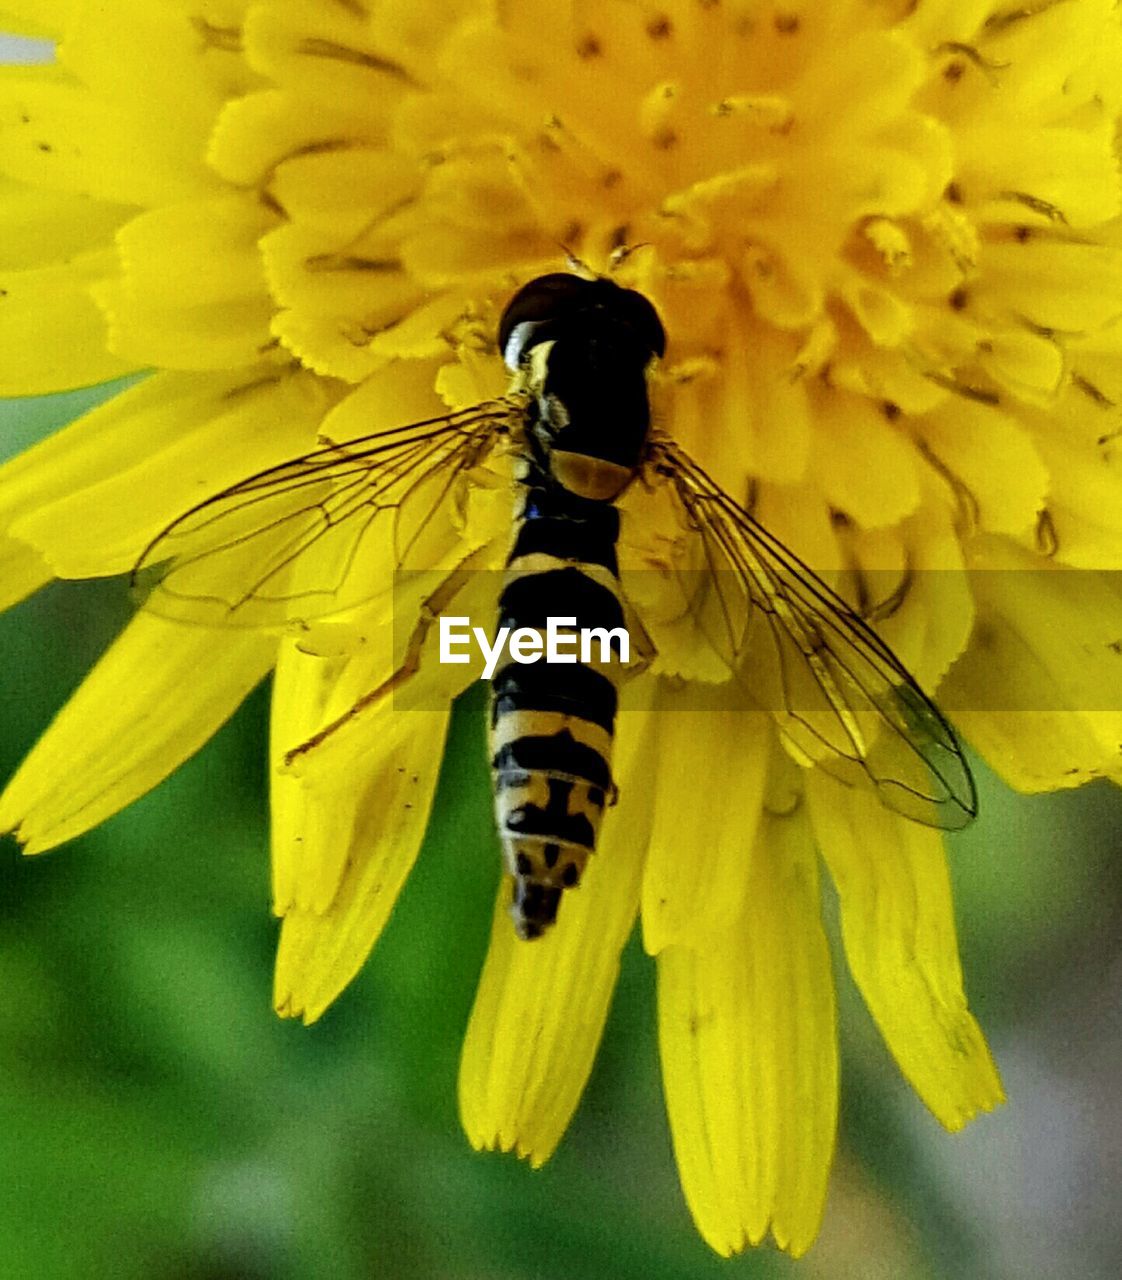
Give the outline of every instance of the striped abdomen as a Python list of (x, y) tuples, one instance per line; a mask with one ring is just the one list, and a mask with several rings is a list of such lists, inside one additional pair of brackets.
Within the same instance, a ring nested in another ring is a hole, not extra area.
[[(555, 921), (563, 890), (577, 885), (596, 843), (604, 807), (614, 801), (615, 790), (610, 763), (617, 702), (618, 661), (602, 665), (597, 644), (589, 661), (557, 662), (516, 663), (506, 654), (492, 681), (491, 754), (497, 821), (507, 867), (514, 879), (512, 914), (518, 934), (525, 939), (538, 936)], [(528, 488), (500, 599), (499, 627), (530, 628), (545, 634), (548, 618), (576, 618), (576, 628), (623, 628), (615, 548), (620, 518), (612, 503), (577, 497), (539, 470)]]

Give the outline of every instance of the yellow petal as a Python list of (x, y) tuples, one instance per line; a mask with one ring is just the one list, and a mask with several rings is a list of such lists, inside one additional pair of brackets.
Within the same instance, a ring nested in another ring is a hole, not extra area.
[[(142, 102), (109, 101), (68, 80), (58, 67), (0, 68), (0, 172), (29, 185), (120, 204), (147, 206), (215, 191), (218, 182), (202, 163), (202, 138), (180, 128), (181, 114), (170, 106), (163, 113)], [(158, 67), (156, 50), (146, 50), (135, 66), (151, 60)], [(131, 76), (122, 76), (118, 65), (117, 74), (121, 83), (131, 83)], [(190, 28), (184, 23), (185, 34), (190, 40)]]
[(0, 12), (0, 30), (33, 37), (54, 38), (63, 32), (74, 5), (74, 0), (8, 0)]
[(506, 876), (500, 887), (488, 954), (464, 1044), (459, 1081), (460, 1112), (465, 1131), (475, 1147), (514, 1150), (536, 1167), (548, 1159), (562, 1136), (583, 1091), (598, 1046), (619, 967), (619, 955), (632, 926), (638, 901), (640, 872), (649, 829), (650, 785), (639, 766), (650, 714), (638, 709), (621, 712), (618, 729), (616, 773), (620, 780), (620, 804), (606, 816), (601, 843), (578, 889), (565, 893), (557, 924), (540, 940), (520, 942), (509, 917), (510, 884)]
[[(724, 932), (739, 915), (748, 880), (750, 858), (762, 802), (771, 735), (770, 721), (762, 715), (722, 707), (728, 699), (727, 688), (693, 684), (678, 692), (660, 690), (655, 765), (653, 827), (642, 887), (643, 945), (651, 955), (674, 943), (700, 947)], [(699, 804), (701, 791), (713, 799)]]
[[(278, 952), (274, 990), (276, 1010), (284, 1016), (302, 1016), (307, 1024), (319, 1017), (359, 970), (380, 935), (421, 846), (440, 769), (451, 703), (460, 688), (436, 662), (424, 661), (406, 696), (390, 693), (370, 703), (345, 731), (333, 734), (303, 757), (299, 769), (274, 779), (274, 800), (279, 800), (279, 824), (274, 838), (276, 911), (285, 916)], [(272, 738), (275, 770), (281, 767), (284, 753), (305, 743), (311, 735), (350, 710), (360, 698), (381, 686), (396, 666), (394, 628), (385, 623), (371, 631), (362, 647), (349, 658), (319, 659), (290, 645), (283, 652), (274, 693)]]
[[(1114, 9), (1108, 0), (1086, 0), (1079, 4), (1022, 5), (999, 11), (987, 20), (995, 28), (993, 41), (986, 48), (1002, 71), (999, 91), (1003, 109), (1014, 118), (1065, 119), (1072, 91), (1088, 95), (1087, 71), (1094, 72), (1094, 82), (1102, 82), (1101, 105), (1117, 111), (1118, 91), (1113, 71), (1122, 55), (1122, 36)], [(1009, 19), (1002, 25), (999, 18), (1007, 14)], [(1102, 119), (1098, 109), (1093, 118)]]
[(161, 302), (137, 297), (123, 280), (108, 280), (99, 283), (90, 290), (108, 322), (108, 345), (114, 353), (136, 366), (148, 365), (188, 371), (231, 370), (254, 364), (272, 347), (270, 323), (276, 307), (263, 293), (229, 302), (210, 302), (187, 308), (165, 307)]
[(1122, 357), (1119, 337), (1109, 330), (1075, 345), (1069, 356), (1071, 366), (1069, 383), (1051, 407), (1028, 414), (1026, 425), (1049, 474), (1047, 504), (1057, 559), (1073, 567), (1114, 570), (1122, 561), (1122, 436), (1118, 429), (1118, 405), (1122, 395)]
[(349, 244), (377, 220), (386, 216), (415, 193), (420, 180), (416, 164), (397, 153), (352, 145), (329, 150), (303, 151), (284, 159), (276, 168), (271, 190), (294, 224), (335, 237), (336, 243)]
[(815, 834), (839, 893), (843, 941), (851, 973), (901, 1070), (930, 1110), (948, 1129), (956, 1130), (1005, 1100), (1001, 1084), (981, 1030), (967, 1008), (957, 948), (952, 900), (940, 833), (890, 814), (874, 797), (859, 790), (844, 788), (817, 772), (808, 777), (808, 791)]
[(322, 432), (332, 440), (343, 441), (411, 422), (418, 422), (448, 412), (447, 407), (435, 393), (434, 386), (441, 366), (437, 361), (400, 361), (349, 391), (325, 419)]
[(258, 241), (275, 222), (277, 217), (259, 203), (239, 194), (169, 204), (139, 214), (122, 227), (116, 238), (127, 291), (141, 307), (172, 310), (216, 303), (228, 303), (262, 294), (266, 286), (259, 258)]
[(26, 597), (50, 580), (51, 573), (40, 555), (30, 547), (6, 536), (0, 536), (0, 611), (8, 608)]
[(266, 89), (231, 100), (220, 113), (209, 141), (208, 160), (211, 168), (229, 182), (240, 187), (253, 187), (268, 180), (279, 157), (294, 156), (308, 149), (313, 151), (381, 143), (385, 140), (359, 108), (344, 97), (318, 101), (312, 118), (306, 100), (275, 89)]
[(275, 215), (262, 204), (238, 194), (172, 203), (140, 214), (121, 228), (116, 239), (121, 271), (92, 290), (108, 321), (110, 349), (140, 365), (155, 365), (173, 369), (211, 369), (254, 364), (270, 345), (269, 325), (276, 306), (268, 297), (257, 241), (275, 221)]
[[(798, 346), (789, 336), (758, 324), (748, 327), (734, 311), (728, 318), (727, 344), (720, 383), (699, 390), (706, 403), (702, 411), (708, 423), (721, 422), (735, 424), (734, 431), (710, 432), (704, 448), (708, 461), (719, 468), (719, 474), (733, 476), (746, 473), (760, 480), (788, 483), (798, 482), (805, 473), (812, 434), (806, 388), (802, 379), (774, 377), (774, 370), (795, 365)], [(677, 432), (677, 416), (669, 417)], [(690, 392), (681, 388), (679, 398)], [(776, 431), (776, 423), (782, 423), (782, 431)]]
[(370, 17), (364, 7), (339, 4), (324, 7), (318, 0), (289, 0), (284, 6), (252, 5), (247, 12), (242, 32), (248, 61), (254, 69), (280, 85), (293, 87), (307, 100), (345, 100), (377, 121), (386, 116), (393, 101), (409, 88), (409, 77), (370, 43)]
[(173, 624), (143, 613), (136, 617), (106, 652), (17, 771), (0, 800), (0, 830), (14, 831), (28, 853), (37, 853), (82, 834), (151, 789), (207, 741), (273, 665), (276, 642), (253, 633), (221, 633)]
[(1004, 224), (1022, 218), (1031, 224), (1040, 220), (1025, 203), (1009, 193), (1024, 193), (1059, 210), (1068, 226), (1090, 227), (1113, 218), (1119, 210), (1119, 184), (1102, 181), (1102, 175), (1114, 169), (1111, 118), (1104, 113), (1099, 129), (1052, 127), (1017, 128), (1001, 117), (972, 123), (957, 139), (955, 180), (970, 199), (972, 211), (980, 221)]
[(898, 429), (886, 419), (879, 406), (869, 400), (839, 392), (814, 397), (812, 413), (814, 425), (808, 470), (830, 506), (846, 513), (862, 527), (878, 527), (894, 523), (915, 511), (920, 499), (915, 450)]
[[(90, 296), (91, 288), (117, 270), (113, 252), (106, 250), (79, 254), (69, 263), (0, 272), (0, 348), (4, 353), (0, 382), (0, 396), (35, 395), (86, 386), (121, 376), (138, 366), (108, 352), (106, 322)], [(39, 340), (29, 340), (29, 335), (39, 335)]]
[(77, 4), (58, 50), (59, 63), (87, 88), (91, 97), (118, 105), (126, 122), (130, 146), (118, 145), (120, 166), (149, 162), (148, 150), (181, 180), (194, 179), (199, 189), (213, 186), (213, 176), (204, 163), (205, 143), (220, 105), (259, 83), (236, 47), (236, 34), (246, 8), (246, 3), (167, 4), (141, 0), (116, 0), (112, 6)]
[(701, 1235), (724, 1256), (761, 1241), (769, 1228), (779, 1246), (797, 1256), (811, 1245), (821, 1219), (836, 1127), (837, 1061), (834, 994), (827, 943), (821, 926), (817, 868), (804, 812), (787, 818), (765, 816), (758, 832), (742, 914), (733, 927), (701, 949), (669, 947), (659, 955), (659, 1024), (663, 1077), (675, 1153), (686, 1198)]
[(1001, 313), (1022, 316), (1037, 328), (1081, 333), (1110, 323), (1117, 313), (1116, 299), (1122, 291), (1122, 251), (1112, 246), (1056, 238), (1048, 231), (1030, 232), (1023, 242), (1012, 233), (985, 245), (986, 270), (972, 290), (979, 306)]
[(951, 402), (916, 423), (917, 434), (937, 474), (972, 504), (970, 515), (984, 530), (1023, 536), (1034, 528), (1048, 489), (1049, 475), (1028, 431), (1009, 413), (957, 397)]
[[(321, 865), (317, 850), (305, 857), (306, 834), (309, 822), (309, 791), (298, 776), (279, 767), (287, 750), (309, 737), (323, 722), (325, 708), (345, 659), (319, 657), (302, 652), (298, 642), (287, 638), (281, 642), (274, 676), (270, 722), (271, 740), (270, 803), (272, 890), (274, 912), (281, 917), (298, 904), (323, 910), (329, 904), (338, 882), (338, 871), (332, 878), (331, 892), (313, 894), (310, 901), (304, 898), (303, 887)], [(332, 852), (346, 857), (346, 844), (340, 841)]]
[[(393, 586), (375, 587), (380, 593), (366, 606), (341, 619), (303, 625), (298, 637), (301, 650), (329, 657), (349, 657), (331, 688), (311, 749), (292, 750), (305, 744), (309, 736), (304, 723), (295, 723), (283, 746), (293, 756), (286, 767), (309, 788), (332, 795), (352, 777), (364, 778), (368, 769), (380, 769), (385, 753), (385, 720), (387, 703), (407, 722), (414, 712), (446, 712), (452, 701), (481, 675), (481, 664), (449, 665), (438, 662), (436, 630), (430, 625), (423, 629), (419, 653), (412, 652), (420, 621), (427, 611), (460, 612), (472, 618), (494, 618), (501, 581), (498, 564), (484, 560), (479, 571), (458, 571), (462, 553), (458, 550), (452, 565), (425, 573), (394, 575)], [(380, 584), (391, 563), (385, 558), (370, 562), (371, 583)], [(502, 554), (498, 543), (483, 548), (489, 555)], [(417, 664), (410, 674), (405, 667), (411, 655)], [(330, 725), (330, 733), (317, 732)]]
[(914, 310), (890, 288), (871, 281), (864, 275), (854, 270), (842, 273), (837, 285), (838, 295), (848, 306), (854, 317), (877, 346), (896, 348), (907, 339), (915, 328), (916, 319)]
[(221, 105), (259, 83), (237, 48), (237, 32), (246, 6), (153, 4), (148, 0), (117, 0), (112, 6), (77, 5), (58, 50), (59, 64), (83, 86), (78, 91), (85, 104), (64, 121), (68, 147), (44, 173), (48, 181), (67, 180), (71, 189), (100, 191), (104, 196), (148, 207), (218, 190), (217, 178), (206, 163), (206, 144)]
[(26, 187), (22, 184), (0, 180), (0, 222), (7, 230), (0, 248), (0, 270), (47, 266), (64, 263), (87, 250), (110, 244), (117, 229), (133, 213), (127, 207), (85, 199), (77, 200), (72, 195)]
[(293, 907), (286, 913), (277, 954), (274, 996), (277, 1013), (311, 1022), (317, 1019), (356, 974), (379, 937), (421, 846), (440, 767), (449, 711), (395, 711), (392, 698), (386, 698), (367, 724), (381, 739), (381, 756), (341, 778), (338, 792), (317, 789), (305, 797), (302, 865), (293, 883), (293, 895), (322, 901), (337, 880), (327, 908), (319, 911)]
[(469, 296), (461, 290), (428, 297), (424, 289), (404, 273), (393, 252), (378, 243), (350, 243), (345, 253), (336, 250), (337, 239), (291, 223), (267, 235), (261, 245), (271, 293), (283, 309), (273, 321), (272, 330), (302, 362), (324, 374), (359, 381), (391, 359), (447, 356), (447, 334), (469, 308)]
[(839, 530), (837, 534), (851, 568), (860, 572), (864, 598), (868, 603), (878, 631), (923, 689), (934, 690), (968, 644), (974, 621), (974, 604), (951, 511), (934, 501), (921, 512), (891, 529), (871, 531)]
[(994, 333), (984, 344), (984, 350), (979, 353), (979, 366), (1001, 387), (1011, 390), (1019, 400), (1040, 403), (1049, 413), (1055, 409), (1055, 397), (1066, 374), (1064, 351), (1054, 339), (1031, 332), (1014, 330)]
[(1113, 441), (1102, 450), (1066, 449), (1062, 441), (1041, 442), (1041, 452), (1050, 465), (1051, 480), (1048, 510), (1059, 558), (1073, 568), (1115, 571), (1122, 560), (1122, 457)]
[(940, 703), (976, 749), (1013, 786), (1028, 792), (1076, 786), (1096, 776), (1116, 776), (1122, 735), (1122, 648), (1120, 642), (1120, 600), (1115, 573), (1069, 570), (998, 539), (976, 540), (969, 566), (978, 619), (969, 649), (951, 670), (939, 693)]
[(9, 515), (15, 535), (40, 550), (58, 577), (99, 576), (131, 570), (147, 543), (182, 512), (248, 475), (306, 451), (315, 444), (315, 431), (329, 402), (330, 390), (310, 377), (259, 368), (230, 375), (158, 374), (110, 401), (0, 469), (0, 511)]

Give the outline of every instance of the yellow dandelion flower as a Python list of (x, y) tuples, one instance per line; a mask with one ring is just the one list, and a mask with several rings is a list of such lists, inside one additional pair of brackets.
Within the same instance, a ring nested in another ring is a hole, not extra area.
[[(649, 379), (656, 423), (675, 441), (678, 490), (647, 477), (622, 494), (620, 556), (656, 650), (618, 719), (618, 796), (580, 890), (567, 894), (555, 928), (532, 945), (514, 935), (504, 882), (460, 1070), (460, 1108), (470, 1141), (544, 1162), (558, 1144), (585, 1085), (635, 916), (658, 966), (660, 1046), (670, 1125), (686, 1198), (703, 1237), (724, 1255), (771, 1236), (794, 1255), (811, 1245), (822, 1213), (835, 1130), (837, 1061), (833, 975), (820, 915), (818, 851), (838, 890), (846, 961), (892, 1053), (931, 1112), (951, 1130), (1002, 1100), (996, 1069), (964, 998), (941, 835), (832, 775), (831, 747), (793, 733), (788, 705), (753, 714), (731, 705), (728, 657), (681, 595), (682, 494), (694, 493), (693, 532), (756, 583), (760, 562), (726, 551), (714, 493), (681, 481), (683, 456), (730, 495), (759, 557), (787, 546), (851, 600), (849, 639), (871, 621), (918, 682), (910, 708), (924, 716), (923, 686), (1012, 784), (1040, 790), (1118, 774), (1119, 716), (1101, 690), (1117, 688), (1117, 599), (1105, 574), (1122, 548), (1115, 421), (1122, 393), (1120, 184), (1116, 151), (1122, 30), (1111, 0), (822, 0), (818, 3), (429, 0), (121, 0), (109, 9), (72, 0), (7, 0), (6, 29), (59, 40), (54, 65), (4, 70), (0, 127), (5, 266), (0, 280), (1, 392), (36, 395), (147, 370), (145, 379), (0, 470), (0, 599), (12, 604), (48, 580), (124, 573), (180, 533), (188, 626), (168, 604), (138, 613), (34, 749), (0, 799), (0, 824), (36, 853), (79, 835), (145, 792), (196, 750), (272, 670), (273, 887), (281, 928), (275, 1000), (281, 1014), (315, 1020), (364, 964), (417, 854), (433, 796), (451, 701), (470, 677), (421, 651), (406, 680), (388, 605), (432, 606), (457, 565), (501, 567), (492, 546), (514, 511), (509, 463), (457, 449), (456, 501), (437, 504), (448, 468), (424, 469), (389, 541), (363, 542), (358, 590), (349, 545), (321, 538), (309, 554), (285, 558), (245, 499), (256, 477), (308, 485), (322, 512), (369, 463), (370, 433), (437, 419), (438, 451), (511, 407), (495, 326), (520, 286), (563, 267), (566, 249), (652, 302), (670, 341)], [(386, 602), (407, 509), (442, 513), (408, 530), (420, 571)], [(880, 784), (862, 719), (833, 706), (861, 765)], [(256, 555), (282, 555), (295, 578), (274, 598)], [(228, 555), (193, 560), (214, 514)], [(494, 610), (494, 576), (484, 573), (471, 611)], [(800, 670), (826, 678), (809, 633)], [(300, 606), (330, 583), (334, 610)]]

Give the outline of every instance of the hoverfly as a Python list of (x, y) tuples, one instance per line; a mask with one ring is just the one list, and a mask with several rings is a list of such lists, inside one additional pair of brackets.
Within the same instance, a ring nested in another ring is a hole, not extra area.
[[(651, 368), (664, 354), (667, 339), (654, 306), (641, 294), (602, 278), (552, 272), (518, 290), (501, 316), (497, 341), (513, 380), (507, 397), (471, 409), (323, 447), (247, 478), (183, 514), (148, 547), (136, 569), (165, 566), (145, 606), (166, 616), (250, 626), (308, 622), (347, 613), (388, 588), (365, 577), (371, 536), (390, 527), (397, 571), (423, 563), (425, 530), (457, 501), (473, 474), (501, 447), (515, 466), (509, 548), (498, 607), (500, 626), (546, 630), (547, 615), (575, 616), (580, 627), (619, 628), (632, 608), (619, 567), (620, 498), (638, 482), (647, 493), (668, 495), (703, 573), (685, 593), (697, 631), (720, 656), (731, 680), (755, 698), (765, 676), (781, 693), (781, 705), (769, 707), (788, 750), (804, 764), (822, 766), (846, 783), (873, 786), (886, 806), (921, 822), (953, 830), (976, 815), (975, 785), (953, 729), (875, 630), (724, 490), (672, 439), (653, 429), (648, 389)], [(616, 663), (516, 664), (507, 658), (491, 680), (490, 752), (497, 823), (513, 888), (512, 915), (521, 938), (537, 938), (555, 921), (564, 890), (578, 883), (615, 790), (610, 758), (621, 681), (628, 675)], [(441, 569), (398, 676), (414, 672), (429, 623), (452, 606), (475, 552)], [(341, 724), (336, 721), (296, 751), (309, 750)], [(368, 695), (381, 698), (398, 679)]]

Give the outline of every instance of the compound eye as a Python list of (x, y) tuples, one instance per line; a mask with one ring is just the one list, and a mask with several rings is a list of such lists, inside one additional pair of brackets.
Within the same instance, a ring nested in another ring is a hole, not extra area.
[(499, 348), (509, 366), (516, 367), (524, 340), (515, 344), (516, 350), (511, 350), (511, 340), (519, 326), (533, 326), (555, 320), (561, 315), (582, 303), (592, 282), (571, 274), (558, 272), (536, 278), (521, 288), (509, 302), (501, 317), (498, 333)]
[(590, 280), (566, 273), (552, 273), (537, 278), (523, 287), (507, 306), (500, 321), (498, 340), (506, 364), (512, 371), (517, 369), (528, 347), (565, 333), (574, 334), (586, 326), (609, 327), (621, 337), (626, 331), (639, 354), (663, 356), (667, 345), (664, 329), (652, 304), (638, 291), (623, 288), (604, 278)]
[(644, 349), (661, 358), (665, 355), (666, 345), (666, 337), (664, 328), (654, 307), (646, 297), (634, 290), (621, 290), (621, 305), (625, 311), (627, 322)]

